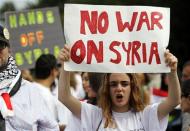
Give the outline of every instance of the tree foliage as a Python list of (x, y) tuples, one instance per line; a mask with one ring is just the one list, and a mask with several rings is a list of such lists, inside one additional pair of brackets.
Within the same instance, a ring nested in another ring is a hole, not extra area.
[(15, 11), (16, 9), (16, 8), (14, 4), (15, 3), (9, 2), (5, 2), (7, 3), (4, 3), (0, 9), (0, 20), (3, 21), (4, 21), (4, 13), (7, 11)]

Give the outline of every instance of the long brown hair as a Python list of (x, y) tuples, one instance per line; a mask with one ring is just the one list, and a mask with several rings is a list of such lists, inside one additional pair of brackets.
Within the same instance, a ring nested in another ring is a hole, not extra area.
[[(99, 100), (98, 104), (102, 110), (103, 118), (105, 118), (105, 123), (104, 128), (110, 127), (114, 127), (114, 121), (112, 117), (112, 102), (110, 94), (110, 90), (109, 83), (110, 75), (112, 74), (106, 74), (104, 77), (103, 83), (101, 88), (100, 89), (99, 96)], [(129, 109), (135, 111), (133, 112), (138, 112), (143, 110), (145, 106), (143, 103), (139, 86), (137, 80), (136, 76), (137, 75), (128, 73), (125, 75), (128, 75), (130, 79), (131, 92), (130, 95), (128, 107)]]

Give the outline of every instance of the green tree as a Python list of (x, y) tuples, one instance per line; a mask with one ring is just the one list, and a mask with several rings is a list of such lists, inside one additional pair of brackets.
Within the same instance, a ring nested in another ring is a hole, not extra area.
[(64, 12), (64, 6), (65, 0), (40, 0), (35, 4), (31, 4), (29, 3), (26, 8), (29, 9), (43, 8), (46, 7), (53, 7), (58, 6), (59, 8), (61, 19), (63, 24)]
[(0, 9), (0, 21), (4, 22), (5, 21), (4, 14), (5, 12), (10, 11), (15, 11), (16, 9), (14, 3), (10, 2), (5, 2), (7, 3), (4, 3)]

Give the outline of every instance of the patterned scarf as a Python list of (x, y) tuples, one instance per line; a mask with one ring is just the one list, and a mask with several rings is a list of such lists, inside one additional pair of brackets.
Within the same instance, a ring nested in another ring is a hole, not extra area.
[(8, 61), (6, 69), (4, 71), (0, 72), (0, 83), (4, 80), (13, 79), (18, 75), (19, 71), (19, 69), (18, 69), (15, 61), (13, 57), (11, 55), (8, 59)]
[[(11, 55), (8, 59), (8, 62), (5, 69), (1, 72), (0, 73), (0, 107), (0, 131), (6, 131), (6, 124), (5, 120), (7, 117), (11, 117), (14, 116), (14, 110), (13, 110), (11, 101), (10, 97), (14, 95), (19, 89), (21, 85), (21, 81), (22, 79), (20, 70), (17, 68), (16, 63), (13, 57)], [(8, 84), (10, 86), (6, 86), (6, 89), (4, 86)]]

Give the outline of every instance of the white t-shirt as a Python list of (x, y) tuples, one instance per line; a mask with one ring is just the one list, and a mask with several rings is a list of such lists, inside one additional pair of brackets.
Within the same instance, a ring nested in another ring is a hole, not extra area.
[(68, 118), (68, 122), (69, 121), (67, 125), (66, 126), (65, 130), (63, 131), (81, 131), (82, 127), (81, 129), (81, 123), (80, 119), (79, 119), (73, 114), (71, 112)]
[(38, 88), (42, 96), (45, 101), (46, 104), (50, 111), (50, 113), (55, 119), (59, 124), (64, 124), (65, 126), (68, 122), (67, 114), (70, 112), (56, 97), (52, 95), (51, 91), (46, 87), (39, 83), (35, 82), (31, 83), (33, 84), (35, 88)]
[(75, 93), (76, 91), (76, 95), (77, 99), (81, 99), (79, 100), (84, 99), (85, 95), (85, 92), (82, 85), (82, 79), (80, 74), (79, 73), (75, 73), (75, 78), (77, 83)]
[(5, 119), (6, 125), (6, 130), (9, 131), (59, 131), (59, 128), (57, 122), (54, 120), (50, 114), (50, 112), (47, 107), (44, 100), (41, 95), (39, 90), (38, 89), (34, 87), (34, 85), (27, 81), (23, 79), (22, 80), (21, 86), (20, 88), (16, 93), (15, 95), (11, 97), (11, 101), (13, 108), (13, 109), (15, 115), (13, 117), (9, 117)]
[(158, 104), (154, 104), (146, 107), (142, 112), (135, 113), (131, 111), (130, 111), (123, 113), (119, 113), (113, 112), (113, 116), (116, 122), (117, 126), (117, 128), (115, 129), (106, 128), (105, 130), (104, 125), (105, 121), (104, 119), (102, 120), (102, 110), (96, 106), (87, 103), (83, 103), (82, 101), (81, 118), (81, 131), (96, 131), (98, 127), (99, 123), (100, 125), (98, 131), (165, 131), (167, 127), (168, 121), (167, 117), (163, 118), (160, 122), (158, 119), (157, 114), (157, 110)]

